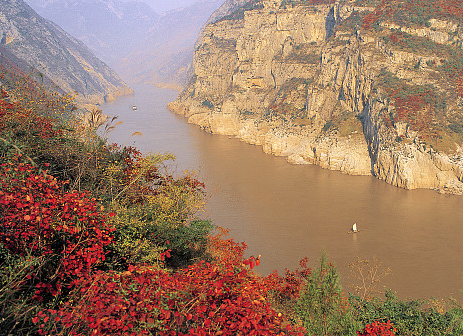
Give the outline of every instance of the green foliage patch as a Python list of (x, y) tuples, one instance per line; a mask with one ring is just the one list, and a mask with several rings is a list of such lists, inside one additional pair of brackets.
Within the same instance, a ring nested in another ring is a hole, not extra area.
[(336, 0), (283, 0), (280, 5), (280, 8), (294, 7), (300, 5), (312, 6), (317, 5), (330, 4), (334, 4)]
[(354, 312), (349, 305), (342, 292), (338, 274), (333, 264), (329, 263), (325, 254), (322, 254), (319, 267), (313, 270), (306, 280), (295, 309), (309, 335), (337, 335), (342, 336), (355, 335), (360, 326), (354, 317)]
[(264, 8), (263, 1), (264, 0), (250, 0), (242, 6), (237, 9), (230, 14), (225, 16), (218, 20), (218, 22), (223, 21), (232, 20), (230, 21), (240, 20), (244, 19), (244, 15), (246, 11), (257, 10), (262, 9)]
[(367, 300), (351, 295), (349, 301), (352, 306), (356, 311), (358, 318), (364, 325), (376, 321), (391, 321), (397, 330), (397, 335), (405, 335), (416, 336), (427, 335), (432, 336), (443, 335), (460, 335), (463, 329), (462, 319), (463, 313), (461, 306), (454, 301), (447, 307), (445, 313), (443, 304), (436, 300), (431, 299), (425, 300), (399, 300), (393, 291), (386, 291), (385, 298), (374, 297)]

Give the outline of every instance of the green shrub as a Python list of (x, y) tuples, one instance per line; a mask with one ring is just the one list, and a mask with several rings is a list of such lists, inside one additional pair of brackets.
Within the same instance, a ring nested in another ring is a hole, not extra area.
[(318, 335), (316, 336), (328, 335), (332, 336), (337, 335), (341, 336), (356, 335), (356, 331), (360, 329), (360, 325), (355, 320), (353, 311), (350, 307), (346, 297), (343, 296), (336, 269), (332, 264), (328, 262), (325, 254), (322, 254), (319, 268), (315, 269), (307, 277), (306, 284), (301, 293), (295, 309), (298, 315), (309, 335)]
[(115, 216), (110, 219), (116, 230), (114, 234), (114, 242), (110, 247), (111, 252), (108, 257), (110, 268), (122, 270), (128, 265), (147, 264), (161, 268), (165, 266), (176, 267), (188, 265), (197, 258), (206, 257), (206, 246), (208, 241), (207, 237), (213, 227), (208, 221), (201, 221), (193, 220), (180, 225), (174, 222), (164, 221), (153, 215), (149, 205), (125, 206), (115, 202), (111, 204), (110, 210), (115, 212)]
[(327, 121), (324, 125), (322, 129), (323, 132), (325, 132), (329, 130), (333, 125), (333, 122), (331, 121)]
[(214, 105), (211, 101), (207, 100), (205, 100), (202, 102), (202, 106), (205, 106), (211, 109), (215, 106)]
[(32, 318), (37, 312), (41, 308), (40, 303), (31, 299), (33, 291), (25, 290), (23, 284), (30, 276), (30, 268), (38, 269), (43, 263), (40, 257), (25, 256), (21, 256), (13, 254), (0, 243), (0, 334), (5, 335), (28, 335), (33, 331), (37, 331), (32, 322)]
[(385, 295), (385, 299), (374, 297), (369, 300), (364, 300), (359, 297), (351, 295), (349, 301), (356, 310), (359, 320), (365, 325), (375, 321), (379, 321), (386, 322), (390, 320), (396, 329), (398, 335), (416, 336), (421, 335), (435, 336), (442, 335), (460, 335), (463, 327), (463, 311), (460, 305), (455, 304), (449, 311), (445, 313), (443, 308), (433, 300), (424, 300), (420, 299), (412, 300), (400, 300), (393, 291), (387, 291)]

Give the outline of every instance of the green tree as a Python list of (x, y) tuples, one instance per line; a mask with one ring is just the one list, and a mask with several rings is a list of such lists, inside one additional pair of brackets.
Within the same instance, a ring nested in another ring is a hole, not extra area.
[(348, 303), (347, 298), (343, 295), (341, 286), (339, 283), (339, 277), (335, 266), (327, 261), (327, 255), (323, 253), (320, 259), (320, 266), (309, 275), (306, 281), (305, 289), (302, 290), (300, 297), (296, 305), (296, 311), (309, 335), (328, 335), (332, 336), (337, 335), (355, 335), (360, 328), (355, 320), (353, 312)]

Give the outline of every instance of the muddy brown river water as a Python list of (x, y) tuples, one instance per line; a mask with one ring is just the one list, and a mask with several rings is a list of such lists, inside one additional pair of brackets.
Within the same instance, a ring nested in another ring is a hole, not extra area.
[[(170, 152), (176, 155), (175, 169), (180, 172), (186, 169), (199, 171), (199, 175), (206, 184), (209, 197), (207, 210), (204, 216), (212, 220), (214, 224), (230, 229), (232, 238), (247, 242), (249, 254), (262, 255), (261, 265), (256, 270), (266, 274), (274, 270), (294, 269), (302, 257), (308, 256), (310, 267), (317, 264), (321, 251), (326, 251), (331, 261), (337, 266), (345, 289), (349, 291), (352, 280), (349, 275), (348, 264), (357, 258), (370, 259), (374, 257), (392, 269), (393, 274), (382, 281), (381, 286), (395, 290), (401, 298), (454, 296), (462, 302), (463, 276), (463, 196), (449, 196), (426, 190), (407, 191), (393, 187), (372, 177), (350, 176), (312, 166), (300, 166), (288, 164), (285, 159), (264, 154), (261, 148), (243, 143), (231, 137), (206, 134), (196, 126), (187, 124), (184, 118), (172, 114), (166, 108), (167, 103), (175, 99), (178, 92), (146, 86), (135, 87), (136, 94), (102, 106), (105, 113), (112, 116), (117, 115), (122, 122), (109, 136), (110, 141), (122, 144), (134, 144), (144, 152)], [(355, 221), (361, 231), (355, 235), (346, 233)], [(142, 136), (129, 136), (136, 131), (143, 132)], [(132, 111), (132, 105), (136, 105), (138, 110)]]

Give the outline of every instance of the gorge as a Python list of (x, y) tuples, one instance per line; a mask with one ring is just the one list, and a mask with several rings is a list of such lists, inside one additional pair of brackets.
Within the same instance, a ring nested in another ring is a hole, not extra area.
[[(297, 335), (382, 336), (463, 335), (463, 224), (463, 57), (462, 44), (463, 2), (454, 0), (228, 0), (209, 18), (210, 10), (225, 0), (173, 0), (168, 4), (153, 0), (26, 0), (63, 18), (79, 16), (77, 30), (112, 60), (137, 61), (129, 70), (132, 90), (85, 46), (51, 21), (41, 18), (22, 0), (8, 0), (0, 9), (0, 225), (0, 335)], [(196, 31), (200, 31), (191, 66), (188, 61)], [(193, 74), (182, 93), (170, 89), (184, 84), (189, 74)], [(165, 8), (191, 3), (187, 7), (167, 12)], [(144, 40), (138, 52), (132, 48)]]

